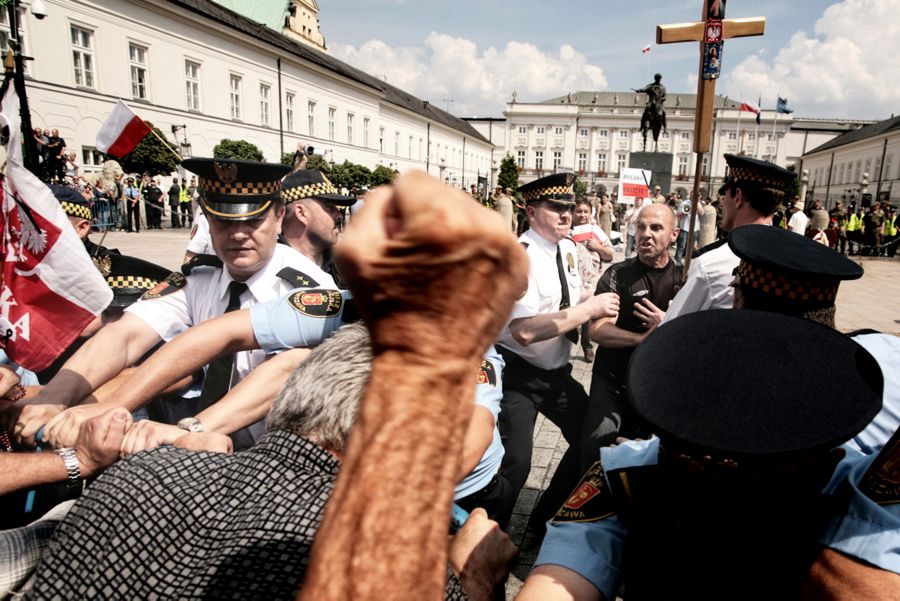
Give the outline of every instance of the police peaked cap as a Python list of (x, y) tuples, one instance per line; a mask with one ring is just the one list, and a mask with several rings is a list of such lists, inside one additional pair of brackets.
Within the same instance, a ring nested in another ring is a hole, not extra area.
[(83, 197), (78, 191), (70, 187), (56, 184), (49, 184), (49, 188), (60, 203), (63, 210), (67, 215), (88, 220), (92, 220), (92, 212), (90, 202)]
[(840, 281), (859, 279), (863, 274), (863, 269), (857, 264), (830, 248), (805, 236), (781, 228), (755, 224), (738, 227), (730, 233), (728, 239), (729, 247), (741, 260), (736, 273), (736, 283), (742, 287), (742, 291), (795, 307), (813, 309), (833, 306)]
[[(634, 410), (647, 422), (666, 448), (690, 449), (702, 457), (730, 458), (736, 461), (784, 461), (837, 447), (866, 427), (881, 407), (883, 377), (877, 362), (862, 346), (835, 330), (810, 321), (769, 312), (749, 310), (709, 310), (684, 315), (656, 329), (635, 351), (628, 367), (628, 391)], [(671, 357), (690, 357), (690, 362), (673, 361)], [(827, 382), (827, 386), (815, 386), (816, 382)]]
[(574, 206), (575, 198), (572, 188), (575, 178), (574, 173), (556, 173), (538, 179), (520, 186), (517, 190), (527, 203), (545, 201)]
[(741, 155), (725, 154), (724, 157), (729, 168), (728, 182), (749, 182), (784, 193), (789, 183), (796, 179), (796, 174), (773, 163)]
[(356, 197), (341, 195), (324, 174), (317, 170), (311, 169), (301, 169), (286, 176), (282, 183), (282, 197), (285, 203), (310, 198), (328, 202), (338, 206), (350, 206), (356, 203)]
[(167, 278), (171, 271), (159, 265), (134, 257), (112, 253), (107, 255), (92, 257), (95, 267), (99, 270), (114, 294), (110, 307), (126, 307), (138, 300), (140, 296)]
[(232, 159), (200, 158), (192, 158), (182, 161), (181, 166), (198, 176), (198, 188), (201, 206), (208, 218), (240, 221), (262, 218), (274, 203), (281, 200), (281, 180), (290, 169), (287, 165)]

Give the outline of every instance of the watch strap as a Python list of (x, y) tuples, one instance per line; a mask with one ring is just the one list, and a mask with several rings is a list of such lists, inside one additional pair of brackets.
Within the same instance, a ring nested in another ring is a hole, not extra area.
[(67, 471), (66, 486), (69, 488), (80, 486), (82, 482), (82, 478), (80, 466), (75, 450), (72, 448), (61, 448), (56, 451), (63, 460)]

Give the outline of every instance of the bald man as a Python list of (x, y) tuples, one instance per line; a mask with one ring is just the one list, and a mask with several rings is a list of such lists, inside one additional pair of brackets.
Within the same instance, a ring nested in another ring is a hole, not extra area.
[[(621, 309), (615, 323), (595, 321), (590, 328), (591, 339), (598, 344), (593, 369), (589, 408), (586, 416), (584, 448), (596, 449), (614, 442), (617, 435), (634, 437), (639, 433), (627, 402), (625, 387), (626, 369), (633, 350), (656, 328), (665, 316), (665, 309), (676, 293), (681, 283), (682, 267), (674, 263), (669, 254), (669, 247), (677, 238), (679, 231), (674, 213), (671, 208), (663, 204), (649, 204), (642, 209), (637, 220), (635, 236), (637, 253), (635, 257), (613, 265), (605, 272), (598, 283), (596, 294), (614, 292), (619, 295)], [(583, 464), (589, 458), (583, 456)], [(581, 466), (587, 470), (589, 464)]]

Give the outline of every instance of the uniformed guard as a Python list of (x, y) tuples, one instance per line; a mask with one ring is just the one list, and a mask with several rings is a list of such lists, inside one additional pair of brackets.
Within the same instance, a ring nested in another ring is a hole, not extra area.
[[(333, 279), (307, 258), (289, 247), (275, 243), (284, 212), (280, 181), (288, 170), (287, 166), (250, 161), (194, 158), (183, 161), (183, 166), (199, 177), (200, 204), (209, 221), (215, 256), (199, 255), (142, 296), (140, 300), (129, 307), (122, 319), (103, 328), (66, 363), (66, 368), (43, 389), (35, 405), (24, 406), (15, 434), (26, 442), (46, 423), (46, 439), (55, 446), (66, 446), (73, 441), (81, 421), (110, 408), (104, 405), (87, 405), (73, 408), (98, 387), (138, 360), (161, 340), (169, 340), (192, 325), (228, 311), (277, 298), (287, 291), (304, 284), (334, 287)], [(168, 418), (190, 431), (202, 430), (202, 424), (194, 416), (197, 411), (214, 403), (234, 384), (266, 358), (262, 351), (232, 354), (208, 366), (200, 395), (193, 401), (171, 405)], [(235, 448), (246, 448), (262, 430), (262, 424), (256, 424), (247, 432), (238, 433)], [(72, 407), (60, 415), (59, 404)]]
[(560, 173), (544, 177), (524, 185), (518, 189), (527, 204), (526, 208), (530, 229), (518, 238), (529, 256), (530, 266), (527, 292), (514, 305), (508, 325), (502, 330), (496, 346), (507, 364), (503, 373), (504, 393), (499, 423), (505, 450), (501, 476), (507, 480), (503, 508), (496, 519), (505, 528), (516, 499), (527, 478), (531, 463), (533, 429), (538, 411), (560, 427), (569, 447), (541, 500), (532, 515), (532, 526), (540, 535), (545, 520), (554, 512), (578, 478), (580, 441), (588, 398), (582, 386), (571, 375), (569, 357), (573, 342), (577, 341), (579, 327), (589, 320), (616, 316), (618, 311), (618, 297), (614, 294), (581, 297), (581, 287), (575, 243), (568, 239), (575, 202), (571, 187), (575, 177), (569, 173)]
[(86, 250), (91, 257), (105, 256), (111, 253), (120, 253), (115, 249), (110, 249), (92, 242), (89, 238), (93, 224), (93, 214), (90, 202), (74, 189), (70, 187), (56, 184), (48, 184), (51, 190), (63, 209), (75, 231), (84, 244)]
[[(900, 572), (900, 491), (883, 485), (891, 476), (888, 456), (879, 461), (840, 445), (867, 424), (880, 406), (882, 374), (874, 358), (847, 336), (809, 321), (758, 311), (713, 310), (688, 314), (657, 330), (636, 351), (629, 367), (629, 389), (634, 408), (659, 437), (601, 449), (600, 460), (586, 475), (554, 519), (520, 599), (552, 601), (563, 588), (573, 599), (613, 599), (623, 578), (630, 599), (796, 599), (809, 588), (810, 566), (838, 550), (842, 566), (829, 585), (841, 584), (842, 573), (865, 569), (872, 579), (900, 582), (895, 572)], [(809, 387), (809, 380), (829, 379), (827, 387)], [(877, 485), (860, 484), (867, 469)], [(672, 357), (688, 357), (690, 362), (671, 361)]]
[(739, 261), (733, 276), (734, 290), (734, 307), (767, 310), (809, 319), (834, 328), (836, 294), (841, 281), (859, 279), (863, 274), (862, 267), (835, 251), (806, 237), (786, 230), (759, 225), (749, 225), (733, 230), (728, 238), (728, 246)]
[(332, 260), (333, 247), (337, 240), (343, 224), (345, 210), (358, 202), (355, 197), (340, 194), (324, 174), (315, 169), (301, 169), (288, 175), (282, 182), (282, 195), (286, 208), (286, 212), (283, 227), (283, 242), (310, 258), (332, 276), (338, 284), (342, 284)]
[[(772, 163), (739, 155), (725, 154), (724, 157), (729, 167), (729, 176), (719, 190), (723, 214), (721, 228), (727, 232), (750, 224), (771, 225), (773, 215), (779, 203), (783, 201), (786, 190), (796, 178), (796, 174)], [(684, 284), (669, 305), (663, 323), (691, 312), (719, 308), (731, 308), (733, 304), (733, 272), (740, 261), (726, 243), (726, 239), (722, 238), (695, 252)]]

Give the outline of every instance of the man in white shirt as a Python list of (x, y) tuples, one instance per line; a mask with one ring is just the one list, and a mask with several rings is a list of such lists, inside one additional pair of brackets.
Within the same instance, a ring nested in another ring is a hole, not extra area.
[[(82, 421), (108, 410), (114, 405), (100, 404), (75, 406), (102, 385), (139, 360), (160, 341), (168, 341), (192, 325), (228, 311), (275, 299), (297, 286), (298, 279), (314, 280), (318, 286), (335, 287), (333, 279), (308, 258), (289, 247), (275, 244), (285, 210), (281, 197), (281, 178), (288, 170), (287, 166), (248, 161), (197, 158), (184, 161), (183, 167), (199, 175), (200, 203), (209, 221), (211, 240), (217, 254), (197, 256), (132, 305), (120, 320), (103, 328), (79, 349), (35, 399), (21, 409), (14, 431), (17, 438), (31, 444), (38, 430), (46, 425), (45, 436), (52, 446), (70, 446)], [(209, 369), (195, 410), (209, 406), (265, 359), (264, 351), (231, 355), (229, 364), (217, 364), (217, 370)], [(249, 433), (254, 436), (262, 432), (261, 424)]]
[(580, 441), (588, 397), (582, 386), (571, 376), (570, 353), (581, 325), (593, 319), (614, 318), (618, 313), (618, 297), (614, 294), (593, 295), (586, 293), (583, 302), (575, 243), (568, 238), (575, 202), (571, 189), (573, 174), (558, 173), (524, 184), (519, 190), (527, 204), (526, 209), (531, 228), (518, 239), (526, 249), (530, 263), (527, 292), (513, 306), (509, 323), (502, 331), (495, 345), (506, 363), (503, 374), (504, 392), (498, 426), (505, 449), (500, 475), (509, 482), (495, 519), (505, 528), (517, 497), (530, 471), (534, 423), (539, 411), (559, 426), (570, 445), (543, 496), (532, 514), (531, 524), (539, 530), (565, 498), (579, 477)]
[(788, 223), (788, 228), (793, 232), (801, 235), (805, 235), (809, 223), (809, 219), (804, 212), (804, 202), (799, 199), (799, 197), (795, 197), (793, 205), (791, 210), (792, 214)]
[[(751, 224), (771, 224), (772, 215), (783, 196), (785, 188), (797, 175), (772, 163), (738, 155), (726, 154), (725, 158), (729, 168), (729, 178), (718, 191), (722, 199), (722, 229), (729, 231), (741, 226)], [(733, 304), (733, 272), (740, 262), (723, 238), (695, 252), (685, 282), (670, 304), (663, 319), (663, 324), (684, 314), (708, 309), (731, 308)]]

